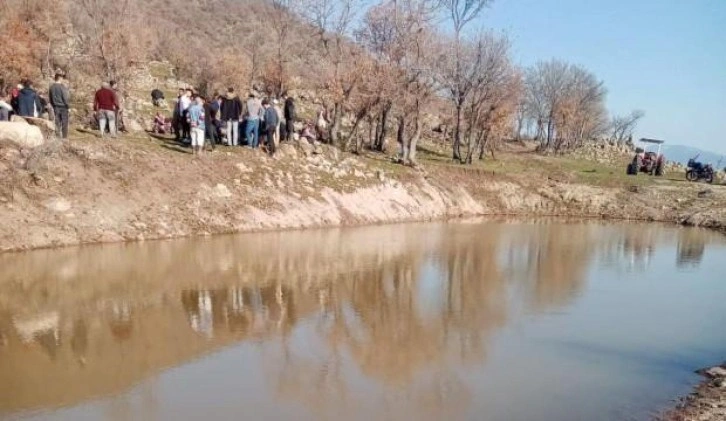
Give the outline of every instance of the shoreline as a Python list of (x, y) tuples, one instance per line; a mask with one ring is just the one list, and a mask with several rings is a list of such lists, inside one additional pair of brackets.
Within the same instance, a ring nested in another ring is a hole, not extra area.
[[(377, 153), (358, 157), (321, 144), (313, 151), (303, 145), (282, 144), (278, 158), (273, 160), (254, 150), (223, 148), (197, 159), (159, 139), (125, 138), (123, 142), (103, 142), (87, 135), (64, 143), (52, 142), (29, 153), (0, 146), (0, 173), (6, 174), (5, 183), (0, 185), (0, 254), (53, 248), (278, 231), (440, 221), (462, 218), (567, 218), (619, 222), (653, 222), (705, 228), (726, 234), (726, 186), (682, 182), (672, 178), (624, 177), (616, 167), (578, 161), (573, 164), (558, 158), (513, 153), (485, 166), (463, 167), (432, 158), (421, 168), (415, 169), (391, 163), (388, 158)], [(663, 420), (698, 420), (690, 415), (704, 404), (698, 396), (717, 395), (716, 407), (706, 408), (716, 417), (723, 408), (718, 406), (726, 397), (726, 388), (713, 389), (705, 382), (668, 414)], [(705, 403), (712, 406), (713, 397)]]

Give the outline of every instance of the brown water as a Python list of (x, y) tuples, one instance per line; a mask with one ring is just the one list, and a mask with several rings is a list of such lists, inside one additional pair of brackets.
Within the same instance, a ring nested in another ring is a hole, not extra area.
[(654, 225), (607, 224), (596, 222), (493, 222), (471, 221), (229, 236), (204, 239), (73, 248), (0, 255), (0, 418), (68, 420), (305, 420), (309, 419), (350, 420), (596, 420), (647, 419), (697, 382), (694, 369), (726, 359), (726, 243), (723, 236), (704, 231)]

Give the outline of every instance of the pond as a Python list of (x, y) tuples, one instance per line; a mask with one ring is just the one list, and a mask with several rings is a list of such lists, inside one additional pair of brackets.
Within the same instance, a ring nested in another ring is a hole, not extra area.
[(367, 420), (644, 420), (669, 407), (699, 381), (693, 370), (720, 362), (726, 357), (726, 237), (708, 231), (653, 224), (617, 224), (595, 221), (529, 220), (469, 220), (465, 221), (235, 235), (197, 239), (81, 247), (0, 255), (0, 419), (42, 420), (302, 420), (325, 419)]

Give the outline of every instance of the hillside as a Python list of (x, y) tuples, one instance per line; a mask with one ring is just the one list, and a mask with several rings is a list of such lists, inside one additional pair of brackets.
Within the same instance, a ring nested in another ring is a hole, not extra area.
[[(672, 145), (664, 144), (662, 150), (668, 160), (680, 163), (686, 165), (689, 159), (696, 157), (699, 161), (713, 165), (716, 169), (723, 170), (726, 166), (726, 155), (700, 149), (693, 147), (681, 145)], [(719, 167), (718, 165), (720, 161), (721, 165)]]

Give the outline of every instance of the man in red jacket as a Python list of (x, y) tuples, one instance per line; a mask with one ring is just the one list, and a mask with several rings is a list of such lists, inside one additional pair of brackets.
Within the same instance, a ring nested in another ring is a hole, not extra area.
[(104, 82), (101, 89), (96, 92), (94, 102), (94, 110), (97, 114), (101, 136), (103, 138), (105, 135), (106, 126), (108, 125), (110, 134), (112, 138), (117, 138), (116, 123), (116, 112), (119, 108), (116, 99), (116, 95), (114, 91), (110, 89), (110, 85), (108, 83)]

